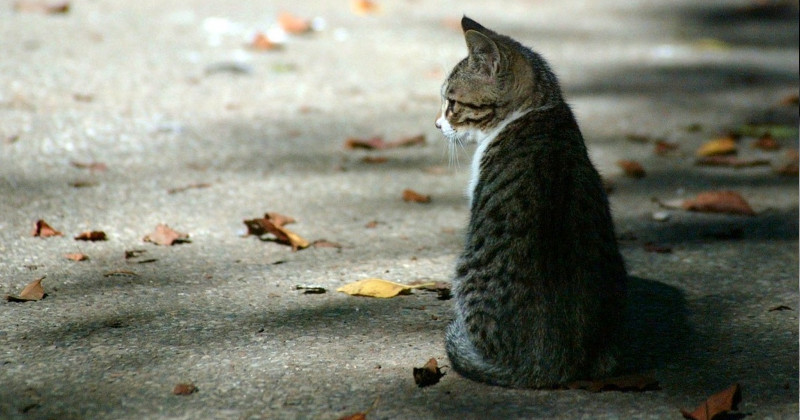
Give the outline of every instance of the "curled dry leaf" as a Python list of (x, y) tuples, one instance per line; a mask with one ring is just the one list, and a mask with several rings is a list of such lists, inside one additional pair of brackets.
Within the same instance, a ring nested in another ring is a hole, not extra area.
[(278, 17), (278, 22), (281, 28), (286, 32), (292, 34), (302, 34), (308, 32), (312, 29), (310, 20), (298, 17), (287, 12), (281, 12)]
[(440, 379), (445, 375), (438, 366), (438, 364), (435, 358), (431, 358), (422, 368), (413, 368), (413, 375), (415, 382), (419, 387), (423, 387), (433, 385), (439, 382)]
[(69, 253), (64, 255), (65, 257), (66, 258), (75, 261), (84, 261), (89, 259), (89, 258), (86, 254), (80, 253)]
[(174, 386), (172, 393), (175, 395), (189, 395), (194, 393), (198, 391), (198, 388), (192, 383), (179, 383)]
[(347, 149), (356, 149), (381, 150), (405, 147), (409, 147), (419, 145), (424, 145), (426, 141), (423, 133), (418, 135), (399, 139), (394, 141), (388, 142), (379, 136), (364, 139), (356, 138), (348, 138), (345, 142), (344, 147)]
[(700, 157), (733, 154), (737, 153), (738, 149), (736, 141), (733, 136), (727, 134), (727, 136), (714, 139), (707, 142), (697, 150), (696, 155)]
[(153, 243), (159, 245), (164, 245), (169, 246), (180, 243), (190, 242), (188, 234), (175, 231), (166, 224), (158, 224), (156, 227), (154, 232), (147, 235), (143, 238), (143, 241)]
[(722, 190), (724, 191), (709, 191), (698, 194), (696, 198), (683, 201), (681, 205), (683, 209), (691, 211), (748, 215), (751, 216), (756, 214), (749, 204), (738, 192)]
[(10, 302), (18, 302), (37, 301), (43, 299), (45, 295), (43, 287), (41, 284), (42, 280), (47, 276), (43, 276), (39, 278), (34, 280), (27, 285), (17, 296), (11, 295), (6, 295), (6, 300)]
[(41, 219), (35, 222), (34, 228), (32, 232), (32, 236), (45, 238), (55, 236), (64, 236), (61, 232), (54, 229), (48, 223)]
[(368, 278), (339, 287), (336, 291), (355, 296), (361, 296), (383, 298), (389, 298), (404, 294), (409, 294), (412, 289), (419, 288), (432, 284), (430, 283), (411, 285), (400, 284), (377, 278)]
[(732, 410), (736, 410), (737, 405), (741, 400), (741, 390), (739, 384), (733, 384), (732, 386), (718, 393), (711, 396), (691, 412), (681, 409), (680, 411), (684, 418), (695, 420), (710, 420), (721, 414), (726, 413)]
[(293, 251), (308, 248), (311, 244), (310, 242), (283, 226), (287, 224), (295, 222), (293, 218), (276, 213), (266, 213), (264, 218), (243, 220), (248, 229), (248, 235), (261, 236), (267, 234), (273, 234), (276, 242), (291, 246)]
[(632, 160), (619, 160), (617, 163), (618, 166), (622, 168), (625, 175), (632, 178), (641, 178), (645, 177), (646, 173), (644, 169), (640, 163)]
[(405, 189), (402, 194), (402, 199), (407, 202), (424, 203), (428, 203), (432, 200), (430, 195), (424, 195), (417, 192), (411, 189)]
[(655, 390), (660, 390), (659, 382), (654, 378), (648, 376), (636, 375), (627, 375), (625, 376), (615, 377), (591, 381), (577, 381), (567, 384), (566, 387), (570, 389), (584, 389), (592, 392), (615, 391), (627, 392), (630, 391), (641, 392)]
[(90, 241), (102, 241), (107, 240), (107, 235), (102, 231), (86, 231), (81, 233), (74, 237), (75, 240)]

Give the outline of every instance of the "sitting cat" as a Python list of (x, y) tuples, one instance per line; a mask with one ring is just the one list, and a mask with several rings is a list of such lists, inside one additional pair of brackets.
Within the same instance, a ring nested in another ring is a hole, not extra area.
[(455, 66), (441, 89), (443, 104), (435, 124), (452, 143), (477, 142), (468, 192), (471, 212), (464, 246), (454, 277), (455, 315), (446, 332), (446, 350), (454, 369), (467, 378), (496, 385), (531, 388), (553, 387), (574, 380), (601, 377), (613, 372), (626, 292), (626, 272), (617, 245), (608, 202), (601, 179), (590, 161), (579, 127), (568, 105), (564, 102), (557, 79), (541, 56), (506, 36), (497, 34), (465, 16), (461, 21), (469, 55)]

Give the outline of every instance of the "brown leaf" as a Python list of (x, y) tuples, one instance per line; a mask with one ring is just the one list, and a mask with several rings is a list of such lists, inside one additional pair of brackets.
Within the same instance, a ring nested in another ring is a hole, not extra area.
[(311, 245), (308, 241), (288, 229), (282, 226), (294, 222), (292, 218), (275, 213), (267, 213), (264, 218), (243, 220), (248, 229), (248, 235), (262, 236), (269, 233), (275, 236), (276, 242), (291, 246), (293, 251), (307, 248)]
[(431, 358), (422, 368), (413, 368), (413, 375), (415, 382), (419, 387), (423, 387), (433, 385), (439, 382), (440, 378), (445, 375), (441, 371), (435, 358)]
[(734, 384), (725, 390), (711, 396), (691, 412), (681, 409), (681, 413), (685, 418), (695, 420), (710, 420), (721, 414), (725, 413), (732, 410), (736, 410), (737, 405), (741, 400), (741, 392), (739, 384)]
[(292, 34), (302, 34), (311, 31), (311, 24), (310, 20), (301, 18), (293, 15), (287, 12), (281, 12), (278, 17), (278, 23), (285, 32)]
[(192, 383), (179, 383), (174, 386), (172, 393), (175, 395), (189, 395), (198, 391), (198, 388)]
[(101, 162), (83, 162), (71, 161), (72, 166), (81, 169), (87, 169), (94, 172), (103, 172), (108, 169), (106, 164)]
[(154, 232), (147, 235), (142, 239), (146, 242), (150, 242), (159, 245), (165, 245), (169, 246), (180, 243), (190, 242), (188, 234), (175, 231), (165, 224), (158, 224), (156, 227)]
[(731, 154), (735, 154), (738, 150), (736, 141), (734, 137), (730, 135), (726, 135), (726, 136), (714, 139), (707, 142), (697, 150), (696, 155), (700, 157)]
[(102, 231), (86, 231), (81, 233), (74, 237), (75, 240), (92, 241), (102, 241), (107, 240), (107, 235)]
[(628, 375), (624, 376), (616, 377), (590, 381), (577, 381), (567, 384), (566, 387), (570, 389), (584, 389), (591, 392), (614, 391), (619, 391), (624, 392), (633, 391), (640, 392), (660, 389), (659, 383), (655, 378), (639, 375)]
[(681, 207), (686, 210), (701, 212), (723, 213), (747, 215), (755, 215), (755, 213), (747, 201), (741, 195), (736, 192), (722, 190), (724, 191), (708, 191), (698, 194), (696, 198), (683, 201)]
[(632, 178), (643, 178), (646, 174), (644, 169), (641, 164), (635, 161), (629, 160), (621, 160), (616, 163), (623, 169), (625, 175)]
[(360, 15), (365, 15), (378, 13), (380, 10), (380, 6), (375, 1), (369, 0), (351, 0), (351, 9), (355, 14)]
[(384, 156), (365, 156), (361, 159), (364, 163), (375, 164), (379, 164), (384, 163), (388, 161), (388, 158)]
[(388, 143), (384, 141), (382, 137), (376, 136), (374, 137), (365, 139), (355, 138), (348, 138), (345, 142), (344, 147), (347, 149), (358, 149), (379, 150), (386, 149)]
[(424, 203), (430, 203), (431, 199), (430, 195), (424, 195), (410, 189), (405, 189), (402, 194), (402, 199), (407, 202)]
[(664, 140), (656, 140), (654, 147), (654, 153), (661, 156), (666, 155), (672, 152), (677, 150), (680, 146), (676, 143), (668, 142)]
[(717, 155), (715, 156), (708, 156), (699, 158), (695, 163), (696, 165), (703, 166), (719, 166), (739, 168), (770, 165), (770, 161), (766, 159), (741, 159), (733, 155)]
[(51, 2), (44, 0), (21, 0), (14, 3), (14, 10), (18, 12), (49, 14), (63, 14), (69, 12), (70, 4), (68, 1), (58, 2)]
[(47, 276), (43, 276), (39, 278), (34, 280), (27, 285), (21, 292), (18, 296), (10, 295), (6, 295), (6, 300), (10, 302), (18, 302), (37, 301), (43, 299), (45, 296), (44, 290), (41, 284), (42, 280)]
[(672, 253), (672, 247), (661, 245), (652, 242), (648, 242), (643, 245), (644, 251), (652, 253)]
[(774, 137), (769, 133), (765, 133), (756, 140), (751, 144), (751, 147), (763, 150), (772, 151), (780, 149), (780, 145)]
[(48, 223), (41, 219), (40, 219), (35, 222), (35, 226), (32, 232), (32, 236), (45, 238), (55, 236), (64, 236), (61, 232), (54, 229)]
[(360, 412), (356, 413), (339, 418), (338, 420), (366, 420), (366, 412)]
[(437, 293), (437, 299), (442, 300), (449, 300), (452, 296), (451, 287), (451, 283), (442, 281), (431, 282), (422, 280), (418, 280), (416, 281), (412, 281), (408, 286), (419, 286), (419, 290), (432, 291)]
[(262, 32), (257, 32), (253, 37), (253, 38), (248, 45), (252, 49), (260, 51), (267, 51), (279, 49), (281, 45), (277, 43), (270, 40), (268, 36)]
[(364, 227), (370, 229), (376, 228), (376, 227), (381, 223), (376, 220), (372, 220), (372, 221), (367, 222)]
[(793, 93), (788, 95), (781, 99), (780, 104), (783, 105), (796, 105), (800, 102), (800, 98), (797, 93)]
[(89, 258), (86, 254), (80, 253), (69, 253), (64, 255), (66, 258), (75, 261), (81, 261), (88, 260)]

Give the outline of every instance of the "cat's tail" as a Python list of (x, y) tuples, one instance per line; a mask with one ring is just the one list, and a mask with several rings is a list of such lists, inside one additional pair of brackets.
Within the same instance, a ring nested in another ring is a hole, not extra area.
[(445, 338), (445, 347), (453, 369), (461, 375), (472, 380), (489, 384), (510, 387), (519, 387), (515, 380), (516, 376), (512, 369), (498, 366), (485, 358), (476, 348), (467, 335), (467, 329), (460, 317), (456, 316), (455, 320), (448, 326)]

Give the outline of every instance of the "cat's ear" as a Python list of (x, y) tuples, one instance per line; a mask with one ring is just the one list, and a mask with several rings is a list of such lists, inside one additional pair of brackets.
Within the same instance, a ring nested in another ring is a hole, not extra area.
[(470, 29), (465, 32), (465, 37), (468, 49), (468, 61), (469, 65), (488, 77), (494, 77), (498, 70), (501, 57), (499, 50), (495, 42), (485, 35), (475, 30)]
[(461, 26), (463, 31), (466, 32), (469, 30), (474, 30), (480, 32), (486, 30), (482, 25), (470, 18), (464, 15), (461, 21)]

